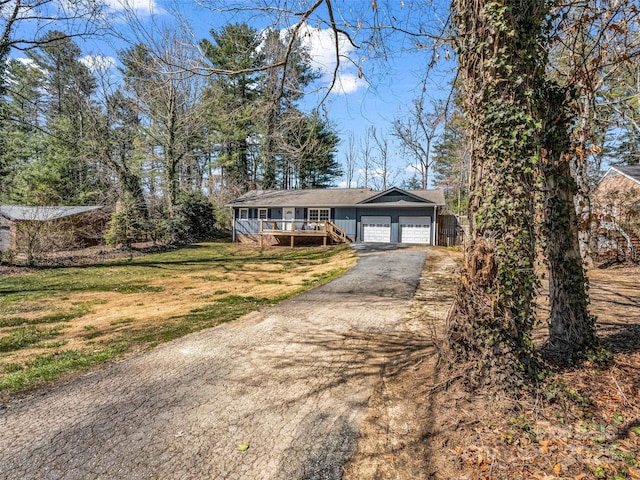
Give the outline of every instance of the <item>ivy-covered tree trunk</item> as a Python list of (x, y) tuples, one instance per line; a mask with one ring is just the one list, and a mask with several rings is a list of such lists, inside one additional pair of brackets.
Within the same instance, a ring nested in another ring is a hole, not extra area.
[(548, 320), (549, 335), (544, 352), (560, 361), (570, 362), (587, 350), (596, 346), (595, 318), (590, 315), (588, 307), (588, 280), (584, 270), (579, 239), (579, 223), (573, 201), (578, 188), (570, 167), (572, 148), (570, 136), (573, 115), (569, 105), (570, 97), (567, 90), (547, 81), (541, 97), (541, 109), (543, 120), (542, 155), (541, 170), (543, 178), (544, 208), (543, 231), (546, 262), (548, 267), (550, 312)]
[(465, 248), (465, 261), (459, 290), (448, 320), (448, 344), (458, 363), (466, 366), (471, 386), (494, 385), (519, 385), (529, 371), (536, 367), (531, 332), (534, 321), (533, 303), (538, 283), (534, 267), (535, 252), (534, 229), (534, 172), (537, 163), (540, 125), (536, 115), (536, 96), (544, 75), (546, 55), (543, 49), (544, 27), (548, 11), (544, 0), (511, 0), (500, 2), (488, 0), (454, 0), (455, 38), (459, 61), (462, 108), (469, 126), (472, 141), (471, 162), (470, 218), (472, 227), (471, 238)]
[(596, 345), (595, 320), (588, 312), (587, 278), (584, 271), (578, 243), (577, 219), (573, 203), (574, 182), (566, 159), (556, 160), (550, 159), (550, 163), (545, 168), (545, 226), (546, 234), (545, 252), (547, 260), (549, 283), (549, 298), (550, 312), (548, 320), (549, 336), (545, 349), (547, 353), (563, 361), (570, 362), (586, 350)]

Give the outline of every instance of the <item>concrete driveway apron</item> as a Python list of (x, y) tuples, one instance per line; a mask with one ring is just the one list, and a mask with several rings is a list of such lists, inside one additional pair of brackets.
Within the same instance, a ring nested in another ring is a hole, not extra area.
[[(384, 364), (401, 355), (412, 336), (403, 325), (425, 261), (425, 250), (377, 248), (361, 246), (357, 265), (342, 277), (326, 285), (226, 325), (200, 332), (158, 347), (138, 357), (110, 365), (53, 390), (11, 403), (0, 409), (0, 479), (252, 479), (338, 479), (355, 450), (360, 422)], [(239, 445), (249, 446), (242, 452)]]

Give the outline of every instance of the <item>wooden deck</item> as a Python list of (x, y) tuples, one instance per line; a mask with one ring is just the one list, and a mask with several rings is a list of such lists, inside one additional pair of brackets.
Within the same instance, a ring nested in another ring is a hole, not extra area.
[(297, 220), (292, 221), (282, 220), (267, 220), (260, 220), (260, 246), (263, 247), (263, 237), (267, 235), (275, 237), (290, 237), (290, 247), (295, 247), (295, 238), (321, 238), (325, 247), (329, 240), (335, 243), (350, 243), (354, 241), (342, 230), (330, 221), (312, 222)]

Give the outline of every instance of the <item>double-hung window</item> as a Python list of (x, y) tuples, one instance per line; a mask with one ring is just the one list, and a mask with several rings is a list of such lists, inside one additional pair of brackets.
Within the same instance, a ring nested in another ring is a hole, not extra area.
[(239, 211), (239, 219), (241, 220), (245, 220), (249, 219), (249, 209), (247, 208), (240, 208)]
[(330, 208), (308, 208), (308, 220), (311, 222), (322, 222), (330, 220)]
[(258, 218), (263, 220), (268, 219), (268, 209), (264, 208), (259, 208), (258, 211)]

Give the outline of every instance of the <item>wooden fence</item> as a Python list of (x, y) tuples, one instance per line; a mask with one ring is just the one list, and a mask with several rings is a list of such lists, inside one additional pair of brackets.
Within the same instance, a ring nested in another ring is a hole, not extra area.
[(458, 219), (455, 215), (442, 215), (438, 217), (437, 245), (450, 247), (451, 246), (461, 245), (464, 238), (464, 230)]

